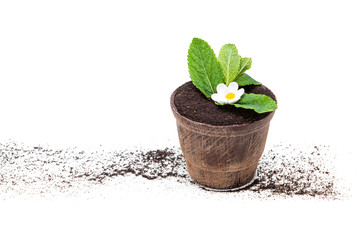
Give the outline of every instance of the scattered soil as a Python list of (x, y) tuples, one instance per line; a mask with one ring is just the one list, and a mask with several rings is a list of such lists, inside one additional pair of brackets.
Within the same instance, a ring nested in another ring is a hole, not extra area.
[[(333, 166), (331, 166), (331, 160), (327, 154), (326, 147), (322, 146), (314, 146), (312, 151), (307, 151), (295, 150), (290, 146), (286, 146), (285, 151), (275, 151), (279, 146), (269, 150), (263, 158), (258, 167), (257, 172), (258, 177), (252, 186), (248, 187), (249, 190), (257, 192), (268, 190), (273, 194), (298, 195), (306, 195), (314, 197), (317, 196), (335, 198), (339, 197), (340, 193), (335, 188), (336, 179)], [(325, 161), (330, 160), (328, 163)], [(287, 152), (289, 154), (283, 154)]]
[[(75, 148), (67, 149), (51, 149), (39, 146), (32, 147), (11, 142), (9, 143), (0, 143), (0, 197), (4, 194), (22, 194), (26, 193), (37, 194), (50, 193), (54, 191), (67, 192), (74, 188), (74, 194), (81, 188), (87, 188), (93, 184), (105, 184), (109, 181), (119, 181), (127, 175), (134, 175), (150, 180), (162, 181), (173, 179), (183, 184), (183, 188), (178, 191), (187, 191), (190, 187), (187, 183), (193, 183), (199, 191), (205, 191), (188, 176), (184, 158), (179, 148), (174, 147), (162, 149), (148, 150), (139, 149), (135, 150), (111, 151), (106, 150), (86, 151)], [(216, 194), (240, 194), (253, 193), (252, 198), (267, 198), (273, 196), (291, 197), (296, 195), (310, 198), (337, 199), (342, 198), (344, 188), (339, 185), (340, 181), (336, 176), (331, 161), (334, 157), (331, 153), (330, 148), (325, 146), (310, 146), (305, 148), (289, 145), (274, 145), (269, 151), (264, 154), (260, 160), (257, 173), (257, 178), (253, 184), (244, 189), (237, 192), (221, 193)]]
[[(178, 88), (174, 100), (175, 106), (180, 114), (194, 121), (218, 126), (222, 126), (240, 124), (248, 124), (262, 119), (269, 115), (270, 113), (257, 114), (254, 110), (238, 108), (230, 105), (220, 106), (216, 105), (212, 100), (205, 97), (190, 81), (184, 84)], [(266, 87), (263, 85), (258, 86), (247, 86), (243, 87), (246, 93), (254, 93), (267, 95), (276, 101), (275, 95)]]

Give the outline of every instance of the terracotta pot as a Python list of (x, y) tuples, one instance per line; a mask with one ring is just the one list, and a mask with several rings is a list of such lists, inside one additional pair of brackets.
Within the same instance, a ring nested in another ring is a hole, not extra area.
[(206, 187), (216, 189), (230, 189), (239, 188), (248, 184), (254, 179), (259, 160), (264, 150), (270, 122), (275, 112), (272, 112), (266, 117), (250, 124), (222, 126), (216, 126), (204, 123), (196, 122), (180, 115), (173, 101), (178, 89), (173, 92), (171, 99), (171, 107), (176, 120), (179, 139), (181, 148), (186, 161), (188, 171), (193, 180)]

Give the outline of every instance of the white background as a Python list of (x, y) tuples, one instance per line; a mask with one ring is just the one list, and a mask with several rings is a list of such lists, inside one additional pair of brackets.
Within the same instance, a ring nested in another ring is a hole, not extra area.
[[(138, 145), (177, 144), (175, 121), (170, 109), (169, 99), (173, 90), (190, 79), (187, 69), (187, 50), (193, 37), (202, 38), (210, 44), (217, 55), (222, 45), (228, 43), (235, 43), (241, 56), (253, 58), (252, 68), (248, 73), (257, 80), (272, 89), (278, 99), (279, 107), (272, 122), (268, 143), (315, 143), (335, 145), (348, 152), (358, 145), (359, 80), (360, 53), (359, 12), (358, 1), (186, 1), (62, 1), (0, 1), (0, 140), (11, 139), (28, 143), (46, 143), (70, 146), (113, 145), (120, 147)], [(136, 227), (141, 226), (151, 233), (165, 232), (188, 238), (196, 235), (190, 232), (210, 226), (211, 231), (201, 233), (197, 231), (197, 236), (219, 236), (219, 229), (236, 238), (257, 236), (287, 238), (319, 236), (334, 236), (351, 239), (350, 234), (355, 234), (352, 213), (359, 213), (357, 205), (351, 201), (344, 203), (269, 203), (215, 202), (208, 198), (205, 203), (179, 202), (171, 203), (156, 198), (151, 202), (157, 210), (147, 210), (152, 216), (148, 222), (134, 214), (132, 210), (141, 212), (148, 202), (139, 196), (137, 209), (134, 201), (127, 209), (120, 202), (110, 204), (82, 203), (80, 209), (69, 203), (47, 203), (49, 211), (42, 208), (42, 204), (24, 203), (13, 214), (17, 202), (5, 214), (15, 225), (8, 229), (8, 239), (18, 231), (17, 225), (35, 236), (37, 224), (34, 218), (44, 225), (44, 233), (38, 236), (52, 235), (56, 232), (81, 237), (80, 231), (91, 238), (104, 231), (111, 236), (129, 219), (130, 224), (126, 231), (146, 236), (146, 231), (141, 231)], [(69, 216), (64, 213), (75, 213), (79, 218), (79, 222), (73, 219), (62, 227), (56, 227)], [(105, 219), (102, 225), (90, 220), (88, 209), (93, 211), (94, 217)], [(112, 214), (103, 213), (102, 209), (121, 216), (110, 221)]]

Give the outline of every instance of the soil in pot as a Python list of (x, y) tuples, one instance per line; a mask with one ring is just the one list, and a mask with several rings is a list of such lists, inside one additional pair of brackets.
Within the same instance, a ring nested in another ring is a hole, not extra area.
[[(220, 106), (214, 104), (213, 100), (207, 98), (195, 87), (190, 80), (179, 88), (174, 100), (175, 105), (179, 113), (183, 116), (196, 122), (206, 123), (211, 125), (220, 126), (243, 124), (249, 124), (267, 117), (270, 113), (259, 114), (252, 110), (239, 108), (230, 105)], [(251, 85), (243, 87), (246, 93), (250, 93), (263, 94), (268, 96), (275, 100), (276, 100), (275, 96), (269, 89), (262, 85), (258, 86)]]

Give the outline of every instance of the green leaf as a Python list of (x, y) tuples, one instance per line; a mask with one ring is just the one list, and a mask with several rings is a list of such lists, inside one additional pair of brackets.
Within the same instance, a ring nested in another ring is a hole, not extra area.
[(194, 85), (207, 97), (209, 98), (212, 94), (216, 92), (216, 88), (219, 83), (224, 83), (224, 78), (222, 70), (213, 50), (211, 48), (208, 43), (201, 39), (195, 38), (191, 42), (188, 52), (188, 65), (190, 76)]
[(228, 84), (233, 81), (239, 73), (240, 69), (240, 62), (241, 58), (238, 54), (238, 50), (234, 44), (226, 44), (221, 48), (218, 59), (222, 69), (225, 79), (225, 80), (226, 85), (230, 85)]
[(250, 69), (252, 64), (252, 59), (250, 58), (241, 58), (240, 64), (240, 68), (239, 73), (240, 74), (244, 73), (245, 71)]
[(254, 85), (261, 85), (261, 83), (255, 80), (251, 77), (245, 73), (238, 75), (238, 77), (233, 81), (237, 82), (239, 86)]
[(271, 98), (265, 95), (259, 94), (254, 94), (252, 93), (248, 94), (244, 93), (240, 100), (234, 104), (237, 107), (239, 107), (247, 109), (252, 109), (258, 113), (262, 113), (274, 111), (276, 108), (277, 110), (277, 105), (275, 101)]

